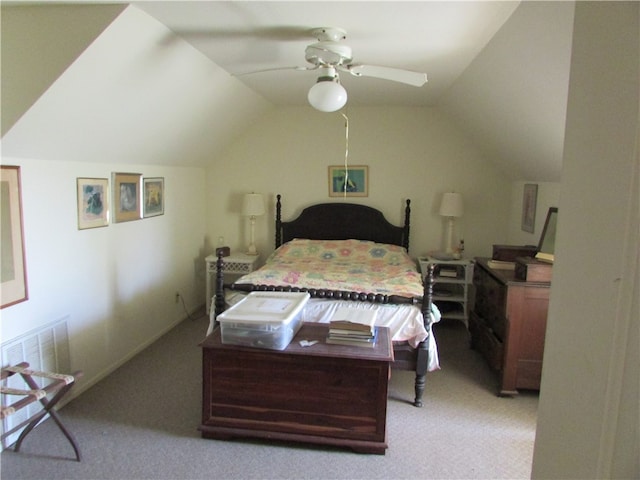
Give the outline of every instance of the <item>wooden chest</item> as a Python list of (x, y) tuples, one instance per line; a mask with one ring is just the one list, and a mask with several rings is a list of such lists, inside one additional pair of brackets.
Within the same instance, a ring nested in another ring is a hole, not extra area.
[[(325, 324), (304, 324), (288, 348), (281, 351), (260, 349), (222, 344), (218, 328), (201, 344), (203, 351), (203, 389), (202, 422), (199, 428), (204, 438), (253, 437), (345, 446), (360, 452), (384, 454), (387, 448), (386, 427), (387, 394), (390, 364), (393, 360), (393, 352), (388, 328), (379, 328), (376, 346), (371, 348), (325, 344), (329, 326)], [(298, 342), (302, 339), (319, 342), (311, 347), (302, 347)]]

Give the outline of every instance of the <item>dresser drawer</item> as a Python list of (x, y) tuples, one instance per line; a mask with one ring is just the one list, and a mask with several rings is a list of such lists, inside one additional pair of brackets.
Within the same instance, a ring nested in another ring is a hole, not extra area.
[(469, 323), (469, 328), (474, 348), (480, 352), (486, 360), (491, 368), (498, 371), (502, 369), (504, 354), (504, 345), (496, 336), (493, 331), (482, 318), (478, 316), (476, 312), (471, 312)]
[(506, 307), (507, 289), (505, 285), (501, 284), (495, 279), (479, 268), (474, 273), (474, 285), (476, 292), (475, 310), (478, 315), (483, 318), (486, 323), (501, 341), (505, 340), (506, 330)]

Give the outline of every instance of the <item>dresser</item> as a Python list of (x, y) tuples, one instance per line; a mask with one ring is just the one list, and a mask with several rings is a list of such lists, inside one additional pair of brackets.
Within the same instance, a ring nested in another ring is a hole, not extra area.
[(476, 258), (473, 279), (475, 294), (474, 306), (469, 319), (469, 327), (472, 347), (480, 352), (492, 368), (499, 372), (499, 394), (504, 395), (514, 395), (521, 389), (539, 390), (540, 384), (550, 289), (550, 282), (529, 282), (516, 278), (516, 271), (490, 268), (488, 258)]

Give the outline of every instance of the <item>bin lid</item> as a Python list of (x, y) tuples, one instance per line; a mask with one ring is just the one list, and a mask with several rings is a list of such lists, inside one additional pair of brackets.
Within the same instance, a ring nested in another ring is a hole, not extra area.
[(298, 314), (306, 304), (310, 297), (309, 293), (303, 292), (251, 292), (242, 300), (224, 312), (217, 316), (217, 320), (222, 323), (227, 322), (235, 322), (269, 324), (279, 324), (288, 322)]

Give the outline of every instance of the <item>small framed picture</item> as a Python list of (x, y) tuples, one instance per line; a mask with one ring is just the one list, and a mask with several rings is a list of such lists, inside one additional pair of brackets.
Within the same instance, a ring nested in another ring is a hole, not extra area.
[(526, 232), (534, 233), (535, 227), (535, 222), (538, 184), (524, 184), (522, 214), (521, 229)]
[(108, 179), (104, 178), (77, 178), (77, 191), (78, 229), (85, 229), (108, 226), (109, 221), (109, 206)]
[(342, 166), (329, 166), (329, 197), (364, 197), (368, 196), (368, 166), (358, 165), (346, 167)]
[(160, 177), (153, 178), (143, 178), (143, 197), (144, 201), (143, 206), (143, 217), (150, 217), (164, 214), (164, 178)]
[(114, 221), (117, 223), (141, 219), (142, 207), (141, 184), (142, 174), (134, 173), (113, 173), (113, 199)]

